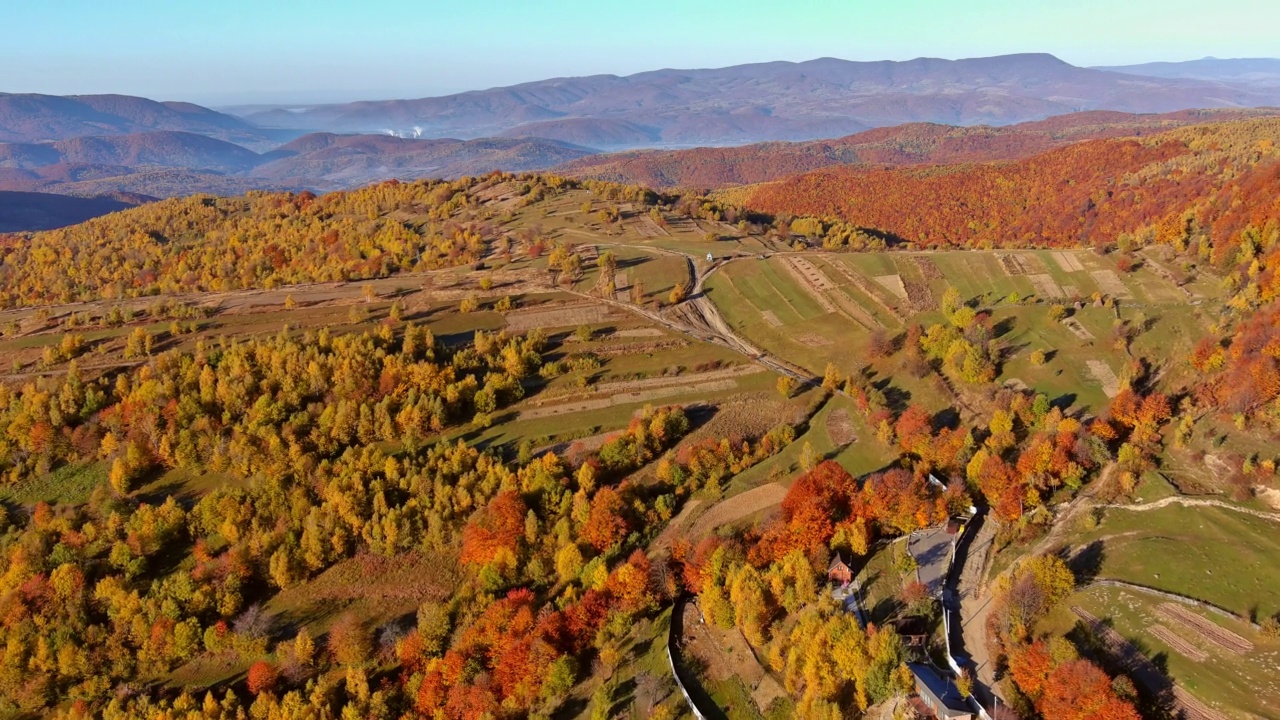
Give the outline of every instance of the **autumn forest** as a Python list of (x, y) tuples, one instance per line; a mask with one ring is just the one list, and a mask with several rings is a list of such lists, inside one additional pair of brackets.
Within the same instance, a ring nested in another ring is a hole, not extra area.
[(1248, 117), (1043, 137), (987, 158), (989, 139), (963, 139), (942, 161), (900, 162), (868, 150), (835, 164), (798, 159), (800, 173), (706, 192), (545, 173), (384, 182), (338, 193), (274, 192), (169, 198), (53, 231), (0, 235), (0, 715), (75, 719), (568, 718), (648, 717), (805, 718), (906, 717), (919, 710), (922, 664), (967, 708), (1022, 718), (1263, 717), (1280, 711), (1252, 667), (1280, 648), (1276, 566), (1220, 539), (1272, 548), (1280, 493), (1274, 448), (1280, 408), (1280, 120)]

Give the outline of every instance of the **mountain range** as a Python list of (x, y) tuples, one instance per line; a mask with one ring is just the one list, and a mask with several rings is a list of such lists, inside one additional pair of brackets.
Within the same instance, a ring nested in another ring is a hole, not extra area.
[(223, 112), (191, 104), (117, 95), (0, 94), (0, 191), (50, 193), (87, 197), (126, 193), (133, 199), (202, 193), (239, 194), (252, 189), (341, 189), (389, 178), (450, 177), (496, 170), (521, 171), (554, 168), (569, 174), (662, 186), (715, 187), (764, 181), (840, 164), (898, 165), (1017, 158), (1077, 140), (1128, 135), (1249, 114), (1245, 109), (1280, 104), (1280, 59), (1206, 60), (1108, 68), (1080, 68), (1043, 53), (970, 59), (857, 62), (826, 58), (805, 62), (774, 62), (701, 70), (660, 70), (622, 77), (609, 75), (556, 79), (441, 97), (296, 107), (255, 107)]
[(1280, 87), (1280, 59), (1264, 58), (1223, 59), (1208, 57), (1202, 59), (1182, 62), (1157, 62), (1125, 66), (1096, 67), (1100, 70), (1161, 78), (1176, 78), (1233, 83), (1264, 89)]
[(592, 150), (538, 138), (445, 139), (419, 140), (373, 135), (308, 134), (262, 154), (239, 145), (190, 132), (161, 131), (128, 135), (78, 138), (47, 143), (0, 143), (0, 190), (52, 192), (88, 196), (109, 192), (128, 192), (160, 197), (196, 193), (239, 194), (251, 189), (299, 189), (330, 190), (357, 186), (384, 179), (479, 174), (498, 168), (519, 171), (550, 167), (596, 152)]
[(186, 102), (159, 102), (145, 98), (120, 95), (54, 96), (49, 95), (0, 93), (0, 142), (45, 142), (92, 136), (124, 135), (152, 131), (181, 131), (195, 133), (252, 147), (264, 148), (296, 134), (267, 130), (237, 117)]
[(544, 137), (600, 148), (739, 144), (769, 140), (799, 140), (841, 136), (866, 129), (912, 122), (1003, 125), (1080, 111), (1102, 109), (1147, 113), (1197, 108), (1246, 107), (1280, 103), (1280, 89), (1189, 78), (1152, 77), (1073, 66), (1049, 54), (1022, 54), (959, 60), (923, 58), (907, 61), (854, 62), (829, 57), (800, 63), (774, 62), (701, 70), (658, 70), (623, 77), (612, 75), (554, 79), (441, 97), (272, 109), (251, 114), (246, 119), (262, 127), (340, 132), (378, 132), (471, 138), (501, 134)]

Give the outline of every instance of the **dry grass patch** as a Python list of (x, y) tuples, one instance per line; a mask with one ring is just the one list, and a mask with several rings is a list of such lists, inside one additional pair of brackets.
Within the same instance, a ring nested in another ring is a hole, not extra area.
[(1064, 272), (1079, 272), (1085, 270), (1084, 266), (1072, 251), (1053, 251), (1052, 254), (1057, 263)]
[(696, 540), (712, 532), (717, 528), (779, 505), (787, 494), (787, 488), (777, 483), (768, 483), (729, 498), (717, 504), (699, 518), (686, 536), (691, 540)]
[(1042, 297), (1048, 299), (1055, 299), (1066, 297), (1066, 293), (1056, 282), (1051, 275), (1045, 274), (1032, 274), (1027, 277), (1032, 283), (1037, 294)]
[(900, 275), (894, 273), (893, 275), (874, 276), (873, 280), (892, 293), (901, 300), (906, 301), (910, 299), (909, 295)]
[(1113, 270), (1096, 270), (1090, 272), (1090, 274), (1103, 292), (1109, 295), (1122, 298), (1131, 298), (1133, 297), (1128, 288)]
[(1086, 362), (1089, 372), (1100, 384), (1104, 393), (1110, 398), (1114, 397), (1118, 394), (1119, 386), (1119, 380), (1114, 371), (1105, 362), (1098, 360), (1088, 360)]
[(508, 329), (517, 333), (524, 333), (536, 328), (574, 327), (607, 322), (617, 316), (611, 306), (587, 303), (547, 309), (537, 309), (508, 313), (505, 317)]
[(1007, 275), (1011, 276), (1022, 275), (1042, 274), (1048, 271), (1039, 257), (1028, 253), (1002, 253), (997, 255), (998, 262)]
[(852, 419), (847, 409), (842, 407), (830, 412), (826, 418), (826, 430), (832, 442), (838, 449), (854, 442), (857, 438)]

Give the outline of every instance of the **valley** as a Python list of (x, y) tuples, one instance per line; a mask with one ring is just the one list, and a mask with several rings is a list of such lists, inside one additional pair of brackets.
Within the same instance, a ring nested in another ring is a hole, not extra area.
[[(1239, 423), (1206, 414), (1194, 428), (1156, 410), (1154, 436), (1142, 397), (1198, 397), (1206, 377), (1178, 358), (1199, 354), (1234, 300), (1219, 268), (1186, 265), (1186, 252), (1155, 243), (1120, 253), (1071, 248), (823, 251), (822, 243), (845, 231), (810, 220), (727, 222), (725, 205), (618, 185), (498, 174), (450, 183), (384, 184), (339, 197), (263, 196), (247, 201), (168, 201), (11, 246), (8, 264), (32, 269), (5, 291), (10, 308), (0, 312), (0, 382), (19, 393), (66, 393), (67, 379), (112, 393), (159, 392), (147, 377), (203, 358), (371, 343), (389, 363), (426, 337), (455, 368), (508, 342), (538, 343), (541, 369), (512, 388), (490, 370), (471, 417), (408, 423), (410, 405), (359, 421), (350, 439), (391, 464), (422, 462), (451, 447), (552, 473), (601, 493), (581, 468), (595, 468), (637, 503), (622, 515), (636, 553), (618, 568), (660, 563), (679, 576), (745, 547), (773, 574), (830, 551), (791, 529), (814, 492), (855, 508), (842, 534), (864, 526), (885, 542), (830, 540), (857, 560), (859, 599), (879, 622), (922, 611), (897, 535), (936, 522), (934, 504), (958, 509), (957, 487), (937, 497), (904, 467), (967, 479), (994, 529), (973, 562), (966, 601), (1004, 619), (1008, 577), (1033, 559), (1057, 551), (1074, 578), (1072, 591), (1033, 620), (1039, 638), (1069, 638), (1108, 672), (1132, 672), (1143, 707), (1185, 707), (1211, 718), (1270, 713), (1266, 673), (1201, 674), (1209, 656), (1266, 664), (1275, 643), (1259, 623), (1280, 610), (1272, 585), (1215, 534), (1264, 539), (1278, 516), (1264, 504), (1274, 482), (1248, 466), (1274, 462)], [(419, 627), (385, 651), (403, 654), (405, 637), (421, 637), (424, 608), (449, 607), (484, 572), (517, 573), (499, 560), (456, 564), (477, 549), (465, 540), (388, 546), (311, 561), (272, 561), (263, 611), (274, 629), (335, 642), (353, 629)], [(136, 509), (176, 500), (191, 514), (235, 496), (253, 497), (293, 475), (286, 464), (258, 469), (247, 447), (270, 447), (238, 429), (222, 437), (241, 449), (200, 462), (167, 440), (134, 470), (104, 446), (82, 455), (75, 438), (102, 422), (85, 418), (68, 445), (33, 446), (10, 473), (0, 499), (27, 512), (83, 513), (114, 495)], [(724, 676), (724, 653), (801, 641), (805, 626), (838, 622), (803, 575), (792, 581), (808, 601), (781, 594), (770, 644), (749, 616), (719, 614), (713, 583), (697, 592), (701, 610), (718, 629), (698, 639), (677, 667), (698, 698), (732, 717), (772, 717), (824, 702), (766, 661), (745, 685)], [(637, 610), (638, 625), (608, 631), (609, 673), (580, 676), (553, 702), (577, 716), (607, 701), (686, 713), (660, 645), (671, 615)], [(237, 629), (234, 651), (213, 643), (154, 662), (155, 681), (175, 692), (243, 684), (260, 662), (295, 663), (290, 635), (275, 650)], [(1018, 645), (1001, 650), (999, 629), (964, 636), (985, 658), (1013, 652), (1012, 669), (977, 668), (977, 679), (1007, 702), (1025, 702)], [(200, 263), (204, 245), (233, 231), (249, 239), (258, 221), (273, 222), (280, 247), (254, 260), (261, 247), (250, 241), (240, 268)], [(688, 431), (638, 462), (616, 453), (660, 412), (687, 418)], [(141, 257), (152, 271), (124, 284), (113, 263), (81, 257), (70, 285), (61, 259), (40, 249), (53, 240), (62, 248), (88, 241), (100, 258)], [(531, 558), (550, 551), (559, 577), (533, 581), (572, 604), (579, 571), (564, 556), (573, 543), (551, 550), (520, 546)], [(321, 265), (306, 242), (313, 217), (338, 230)], [(1206, 620), (1172, 613), (1156, 591), (1213, 605)], [(369, 377), (389, 390), (378, 408), (402, 398), (407, 368)], [(1162, 649), (1171, 654), (1165, 677), (1125, 663)], [(1094, 650), (1089, 638), (1110, 632), (1137, 651)], [(149, 228), (164, 256), (114, 228)], [(1207, 591), (1196, 578), (1215, 571), (1235, 580)], [(1040, 453), (1075, 443), (1068, 467)], [(345, 667), (375, 669), (404, 655), (381, 655)], [(203, 442), (211, 426), (196, 424), (177, 443)], [(1102, 428), (1131, 437), (1114, 456)], [(237, 534), (225, 526), (207, 537), (229, 544)], [(325, 665), (288, 671), (323, 679)], [(729, 572), (750, 575), (752, 566), (732, 558)], [(65, 457), (43, 473), (35, 457)], [(202, 217), (197, 233), (173, 217)], [(1214, 645), (1214, 622), (1234, 633)], [(1185, 543), (1205, 550), (1194, 559), (1176, 549)], [(796, 233), (808, 223), (827, 235)], [(1237, 703), (1241, 691), (1262, 704)]]
[[(1137, 62), (1167, 28), (1065, 6), (1020, 6), (1059, 34), (1133, 46), (1080, 64), (1041, 51), (946, 60), (895, 49), (896, 60), (743, 61), (817, 56), (826, 36), (870, 53), (887, 17), (923, 44), (936, 24), (960, 38), (979, 15), (932, 8), (927, 23), (892, 4), (794, 32), (816, 8), (699, 7), (663, 8), (386, 7), (270, 8), (227, 5), (138, 9), (81, 7), (58, 18), (57, 44), (103, 60), (103, 69), (34, 51), (32, 27), (5, 43), (24, 84), (67, 94), (0, 93), (0, 718), (76, 720), (576, 720), (710, 718), (717, 720), (1251, 720), (1280, 716), (1280, 453), (1280, 61), (1261, 58)], [(1220, 24), (1269, 28), (1261, 11), (1243, 24), (1225, 8), (1159, 12), (1206, 37)], [(174, 88), (220, 102), (204, 106), (100, 91)], [(10, 28), (48, 11), (34, 5), (11, 13)]]

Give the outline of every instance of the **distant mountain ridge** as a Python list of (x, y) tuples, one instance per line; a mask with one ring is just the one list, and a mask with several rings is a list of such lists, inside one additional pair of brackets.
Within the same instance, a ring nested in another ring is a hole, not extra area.
[(999, 127), (983, 126), (961, 127), (929, 123), (915, 123), (875, 129), (837, 139), (794, 143), (767, 143), (721, 148), (700, 148), (674, 151), (640, 150), (589, 156), (562, 165), (554, 170), (575, 177), (651, 186), (708, 189), (765, 182), (836, 165), (904, 166), (1020, 159), (1067, 144), (1092, 139), (1147, 135), (1188, 125), (1216, 123), (1250, 118), (1280, 116), (1280, 109), (1251, 109), (1247, 110), (1198, 110), (1159, 114), (1132, 114), (1110, 111), (1092, 111), (1058, 116), (1044, 120)]
[(308, 134), (262, 156), (262, 163), (250, 172), (251, 176), (282, 184), (297, 183), (322, 188), (349, 187), (377, 180), (394, 178), (405, 180), (431, 176), (451, 177), (482, 174), (497, 169), (520, 171), (545, 168), (594, 154), (596, 150), (540, 138), (484, 138), (471, 140), (399, 138), (381, 135), (339, 135), (327, 133)]
[(377, 135), (309, 134), (262, 155), (230, 142), (186, 132), (160, 131), (134, 134), (76, 138), (48, 143), (0, 143), (0, 190), (56, 192), (88, 197), (118, 190), (159, 197), (194, 193), (239, 194), (251, 189), (343, 189), (389, 178), (412, 179), (429, 176), (452, 177), (500, 169), (518, 171), (554, 166), (598, 152), (592, 149), (536, 138), (514, 138), (414, 140)]
[(98, 216), (136, 206), (150, 198), (114, 197), (104, 196), (88, 198), (72, 197), (54, 194), (28, 193), (0, 191), (0, 233), (20, 231), (47, 230), (77, 224)]
[(1280, 87), (1280, 58), (1242, 58), (1224, 59), (1207, 57), (1202, 59), (1179, 62), (1159, 62), (1122, 66), (1106, 66), (1094, 68), (1099, 70), (1145, 76), (1165, 78), (1177, 78), (1226, 82), (1252, 87), (1266, 89)]
[(52, 165), (109, 165), (127, 167), (153, 166), (160, 167), (192, 167), (227, 172), (243, 171), (253, 167), (261, 160), (259, 154), (233, 143), (189, 132), (159, 131), (146, 133), (75, 138), (48, 143), (0, 143), (0, 167), (31, 170)]
[(184, 131), (248, 145), (272, 142), (273, 133), (237, 117), (186, 102), (159, 102), (139, 97), (115, 95), (58, 96), (35, 94), (0, 94), (0, 142), (44, 142), (91, 136), (125, 135), (151, 131)]
[(954, 60), (924, 58), (908, 61), (857, 62), (827, 58), (798, 63), (771, 62), (701, 70), (659, 70), (627, 76), (604, 75), (554, 79), (433, 98), (352, 103), (272, 110), (250, 114), (246, 119), (266, 127), (341, 132), (386, 132), (469, 138), (497, 135), (531, 135), (604, 148), (685, 145), (721, 145), (773, 140), (801, 140), (846, 135), (870, 128), (914, 122), (1005, 125), (1074, 112), (1102, 109), (1146, 113), (1198, 108), (1239, 107), (1280, 104), (1280, 88), (1273, 91), (1204, 80), (1145, 77), (1073, 66), (1045, 53)]
[[(1198, 121), (1192, 108), (1240, 109), (1280, 103), (1280, 76), (1270, 85), (1275, 60), (1214, 60), (1102, 69), (1076, 67), (1045, 53), (983, 58), (864, 62), (825, 58), (803, 62), (771, 62), (696, 70), (663, 69), (635, 74), (558, 78), (442, 97), (296, 107), (248, 108), (246, 118), (192, 104), (110, 94), (69, 96), (0, 93), (0, 191), (58, 193), (88, 198), (119, 192), (158, 198), (195, 193), (240, 194), (253, 189), (345, 189), (388, 178), (449, 177), (500, 170), (517, 172), (557, 167), (570, 174), (660, 186), (716, 187), (759, 182), (845, 163), (900, 165), (1018, 158), (1078, 139), (1132, 135)], [(1186, 118), (1089, 115), (1090, 113), (1190, 113)], [(598, 149), (632, 151), (597, 158)]]

